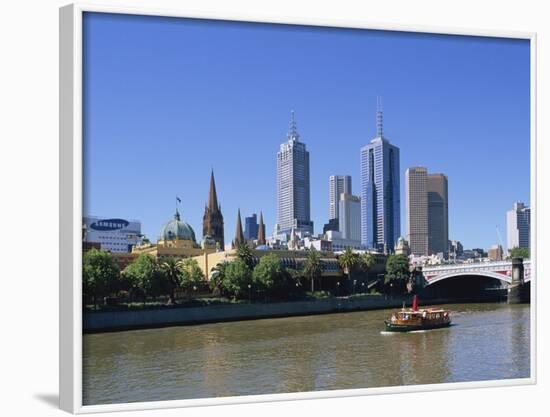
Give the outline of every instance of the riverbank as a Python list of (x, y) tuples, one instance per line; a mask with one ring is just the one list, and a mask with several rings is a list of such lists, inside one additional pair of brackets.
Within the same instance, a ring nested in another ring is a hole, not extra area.
[[(171, 307), (150, 309), (119, 311), (87, 311), (83, 313), (83, 332), (92, 333), (188, 325), (194, 325), (210, 323), (283, 317), (326, 314), (332, 313), (384, 309), (400, 307), (404, 304), (411, 305), (412, 296), (408, 295), (389, 297), (381, 295), (363, 295), (365, 296), (333, 297), (323, 299), (267, 303), (225, 304), (195, 307)], [(422, 305), (429, 305), (471, 301), (495, 301), (494, 298), (489, 299), (461, 300), (445, 298), (422, 300)]]

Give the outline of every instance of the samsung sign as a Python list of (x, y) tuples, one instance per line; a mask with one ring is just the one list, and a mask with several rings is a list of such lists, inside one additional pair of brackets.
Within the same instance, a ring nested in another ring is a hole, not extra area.
[(90, 228), (99, 231), (110, 231), (119, 230), (125, 228), (129, 225), (129, 222), (123, 219), (119, 219), (113, 218), (115, 219), (104, 219), (96, 221), (90, 224)]

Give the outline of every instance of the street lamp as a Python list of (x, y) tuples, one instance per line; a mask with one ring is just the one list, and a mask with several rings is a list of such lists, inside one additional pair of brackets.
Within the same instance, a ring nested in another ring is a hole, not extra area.
[(353, 281), (353, 292), (355, 295), (355, 288), (357, 281), (355, 278)]
[(249, 292), (249, 305), (251, 302), (251, 284), (249, 284), (247, 285)]
[(361, 286), (362, 284), (362, 293), (366, 292), (364, 291), (365, 283), (366, 282), (362, 282)]
[(340, 283), (338, 280), (337, 285), (337, 297), (339, 297), (339, 291)]

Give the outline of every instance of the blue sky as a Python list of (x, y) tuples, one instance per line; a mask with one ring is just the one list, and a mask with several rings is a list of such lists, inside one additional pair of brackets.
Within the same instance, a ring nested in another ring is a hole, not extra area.
[(317, 233), (328, 219), (328, 177), (333, 174), (352, 175), (354, 193), (359, 194), (359, 150), (375, 136), (376, 96), (383, 96), (384, 134), (401, 152), (401, 199), (402, 235), (406, 234), (404, 173), (408, 166), (427, 166), (430, 172), (444, 172), (449, 178), (449, 237), (462, 241), (465, 247), (487, 247), (497, 242), (496, 225), (506, 242), (505, 213), (516, 200), (530, 202), (529, 95), (529, 41), (520, 40), (213, 21), (156, 17), (87, 13), (84, 20), (84, 214), (142, 220), (142, 232), (155, 241), (162, 225), (174, 215), (176, 194), (182, 198), (181, 215), (194, 228), (198, 238), (202, 235), (202, 219), (208, 191), (210, 170), (214, 168), (218, 193), (224, 215), (226, 243), (233, 240), (238, 207), (243, 216), (263, 210), (268, 235), (276, 222), (276, 152), (285, 139), (291, 110), (295, 111), (299, 132), (310, 153), (312, 219)]

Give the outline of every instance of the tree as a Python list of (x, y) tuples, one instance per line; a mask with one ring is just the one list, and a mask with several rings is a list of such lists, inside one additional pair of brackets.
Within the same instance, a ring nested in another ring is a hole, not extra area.
[(228, 266), (230, 262), (224, 261), (219, 263), (212, 268), (210, 282), (209, 280), (209, 285), (214, 294), (217, 295), (223, 292), (223, 280), (225, 279), (227, 266)]
[(151, 254), (142, 253), (122, 271), (124, 277), (128, 280), (130, 287), (134, 290), (140, 290), (145, 295), (149, 294), (152, 295), (161, 294), (166, 292), (166, 288), (163, 284), (163, 275), (155, 258)]
[(530, 253), (529, 248), (515, 247), (510, 250), (510, 254), (509, 257), (512, 258), (516, 258), (529, 259), (530, 255)]
[(312, 247), (308, 254), (306, 260), (304, 264), (303, 271), (305, 277), (310, 280), (311, 286), (311, 292), (314, 293), (314, 281), (320, 277), (322, 273), (322, 265), (319, 253)]
[(348, 275), (348, 279), (351, 279), (351, 274), (359, 264), (360, 260), (358, 254), (354, 253), (350, 247), (347, 247), (342, 255), (338, 259), (339, 264), (343, 271)]
[(242, 259), (238, 258), (228, 264), (225, 270), (225, 276), (222, 282), (223, 289), (232, 294), (237, 298), (246, 292), (249, 284), (252, 285), (252, 274), (250, 269)]
[(83, 293), (93, 297), (94, 308), (95, 307), (97, 297), (107, 296), (112, 291), (116, 284), (120, 274), (120, 270), (111, 253), (93, 248), (84, 254), (83, 261)]
[(254, 285), (259, 289), (269, 292), (273, 290), (283, 288), (286, 280), (285, 270), (281, 264), (280, 259), (274, 254), (270, 254), (260, 258), (259, 262), (254, 269), (252, 276)]
[(248, 268), (252, 271), (253, 268), (255, 263), (255, 258), (251, 250), (247, 244), (243, 243), (238, 246), (236, 254), (238, 258), (242, 260), (246, 264)]
[(375, 263), (375, 260), (371, 253), (365, 252), (364, 254), (360, 256), (360, 266), (362, 270), (366, 273), (367, 273), (371, 270)]
[(397, 255), (393, 254), (388, 256), (386, 263), (386, 270), (385, 283), (390, 285), (393, 292), (393, 287), (400, 292), (405, 290), (407, 282), (409, 278), (409, 261), (407, 256), (403, 255)]
[(169, 304), (173, 304), (175, 300), (175, 290), (180, 287), (183, 279), (183, 273), (181, 263), (180, 261), (173, 257), (166, 257), (161, 260), (159, 265), (163, 280), (168, 290), (169, 299), (168, 302)]
[(194, 290), (205, 282), (205, 278), (203, 273), (196, 259), (191, 258), (187, 258), (179, 262), (182, 274), (181, 286), (187, 291)]

